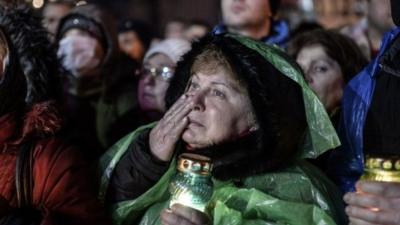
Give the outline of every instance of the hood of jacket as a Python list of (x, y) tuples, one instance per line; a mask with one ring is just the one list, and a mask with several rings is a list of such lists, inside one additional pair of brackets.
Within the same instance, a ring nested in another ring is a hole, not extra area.
[[(291, 165), (291, 161), (304, 155), (301, 145), (306, 134), (307, 125), (312, 125), (314, 130), (316, 121), (308, 121), (308, 115), (314, 109), (309, 109), (309, 104), (325, 112), (321, 104), (306, 85), (298, 67), (289, 57), (279, 50), (256, 41), (235, 35), (222, 35), (209, 36), (192, 45), (192, 50), (183, 56), (183, 60), (178, 63), (175, 75), (172, 79), (166, 95), (166, 104), (168, 109), (184, 92), (191, 76), (191, 69), (196, 57), (209, 45), (217, 46), (227, 58), (238, 75), (239, 80), (246, 84), (249, 95), (259, 127), (257, 131), (242, 140), (234, 140), (230, 143), (226, 143), (219, 146), (210, 146), (210, 148), (204, 149), (204, 153), (209, 152), (211, 157), (221, 161), (221, 166), (225, 167), (219, 178), (226, 179), (238, 176), (242, 177), (274, 170)], [(315, 116), (330, 125), (330, 134), (336, 138), (332, 145), (337, 145), (337, 136), (334, 129), (329, 121), (329, 117), (325, 114)], [(294, 74), (294, 79), (287, 74)], [(215, 151), (210, 149), (220, 149)]]
[(33, 15), (30, 9), (23, 7), (18, 8), (9, 8), (0, 10), (0, 30), (3, 41), (7, 46), (8, 55), (3, 74), (3, 78), (0, 81), (0, 98), (2, 102), (0, 104), (0, 116), (12, 111), (23, 111), (37, 103), (60, 97), (59, 71), (60, 65), (54, 50), (49, 41), (45, 29), (42, 27), (40, 18)]
[(69, 29), (65, 29), (64, 27), (68, 21), (73, 20), (77, 18), (83, 17), (95, 23), (100, 29), (105, 39), (107, 48), (105, 58), (103, 62), (103, 66), (106, 66), (111, 63), (117, 55), (118, 51), (117, 30), (117, 25), (115, 20), (111, 14), (100, 6), (93, 4), (87, 4), (85, 5), (77, 6), (66, 16), (61, 20), (58, 29), (56, 36), (57, 43), (61, 40), (64, 34)]

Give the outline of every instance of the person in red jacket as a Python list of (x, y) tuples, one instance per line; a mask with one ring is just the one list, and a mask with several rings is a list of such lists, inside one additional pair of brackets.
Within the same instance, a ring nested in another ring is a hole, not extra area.
[(57, 133), (62, 126), (60, 115), (55, 102), (60, 97), (58, 79), (60, 65), (39, 19), (33, 16), (27, 8), (10, 8), (6, 10), (0, 7), (0, 224), (32, 224), (51, 225), (66, 224), (70, 225), (79, 224), (108, 224), (109, 220), (105, 217), (102, 208), (97, 199), (90, 177), (88, 166), (81, 156), (79, 152), (65, 143)]

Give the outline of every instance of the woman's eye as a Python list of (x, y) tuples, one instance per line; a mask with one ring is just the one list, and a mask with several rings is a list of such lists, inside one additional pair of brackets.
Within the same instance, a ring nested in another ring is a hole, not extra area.
[(190, 89), (191, 90), (195, 90), (199, 89), (199, 85), (196, 83), (192, 81), (190, 84), (189, 90)]
[(328, 71), (328, 68), (325, 66), (316, 66), (314, 69), (315, 72), (322, 72), (323, 73)]
[(221, 98), (225, 98), (226, 96), (223, 92), (215, 89), (213, 90), (212, 91), (213, 95)]

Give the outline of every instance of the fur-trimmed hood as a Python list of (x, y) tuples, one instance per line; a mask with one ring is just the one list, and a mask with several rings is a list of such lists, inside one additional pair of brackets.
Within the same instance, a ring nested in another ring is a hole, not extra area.
[[(30, 9), (23, 7), (18, 8), (0, 8), (0, 28), (6, 38), (9, 55), (8, 63), (6, 64), (4, 78), (1, 84), (3, 90), (4, 86), (11, 89), (7, 96), (1, 96), (1, 98), (10, 98), (14, 101), (21, 101), (21, 93), (23, 93), (23, 100), (27, 106), (36, 103), (60, 97), (59, 72), (60, 65), (55, 52), (48, 39), (47, 32), (41, 25), (41, 19), (33, 15)], [(22, 89), (19, 85), (24, 84)], [(11, 77), (14, 81), (10, 81)]]
[(62, 127), (62, 120), (58, 109), (56, 106), (55, 102), (47, 101), (46, 102), (36, 103), (31, 107), (29, 111), (22, 115), (18, 113), (9, 113), (0, 117), (0, 121), (1, 125), (0, 130), (0, 151), (11, 150), (17, 150), (11, 146), (17, 146), (26, 141), (34, 139), (40, 139), (55, 135)]
[[(192, 50), (183, 56), (183, 60), (178, 63), (175, 75), (172, 79), (166, 95), (166, 104), (168, 108), (183, 94), (191, 75), (191, 67), (196, 57), (209, 45), (214, 45), (222, 51), (238, 75), (240, 81), (246, 84), (250, 99), (260, 128), (248, 137), (218, 146), (212, 146), (204, 151), (220, 162), (214, 162), (221, 168), (216, 168), (218, 178), (225, 179), (248, 176), (282, 168), (291, 165), (290, 161), (299, 156), (299, 145), (304, 137), (305, 129), (307, 125), (302, 91), (302, 87), (297, 83), (277, 70), (274, 66), (257, 52), (245, 46), (233, 38), (225, 35), (208, 36), (192, 45)], [(288, 58), (288, 60), (293, 66), (297, 65)], [(225, 154), (215, 154), (220, 151)], [(212, 151), (209, 149), (217, 149)]]
[(56, 133), (61, 127), (61, 119), (53, 101), (58, 99), (60, 95), (59, 74), (59, 63), (53, 48), (52, 48), (45, 30), (42, 26), (40, 18), (34, 16), (28, 8), (22, 7), (14, 8), (0, 9), (0, 31), (2, 34), (2, 41), (7, 45), (8, 59), (5, 66), (3, 77), (0, 81), (0, 114), (1, 122), (0, 131), (2, 138), (2, 144), (13, 144), (17, 145), (25, 140), (33, 138), (42, 138)]

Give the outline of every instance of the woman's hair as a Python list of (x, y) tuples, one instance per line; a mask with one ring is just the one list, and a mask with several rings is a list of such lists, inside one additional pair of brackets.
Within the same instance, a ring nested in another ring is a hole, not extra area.
[(192, 75), (197, 72), (201, 72), (207, 74), (211, 74), (216, 73), (221, 71), (227, 74), (240, 86), (246, 88), (247, 85), (243, 82), (239, 82), (238, 76), (235, 70), (232, 66), (232, 63), (216, 45), (210, 44), (204, 48), (203, 52), (196, 56), (192, 65), (190, 73)]
[(341, 69), (345, 83), (349, 81), (365, 67), (368, 61), (354, 41), (348, 37), (341, 34), (335, 31), (319, 29), (307, 32), (300, 34), (293, 39), (289, 44), (288, 51), (290, 55), (296, 58), (299, 53), (303, 48), (314, 45), (321, 45), (325, 51), (327, 55), (338, 63)]

